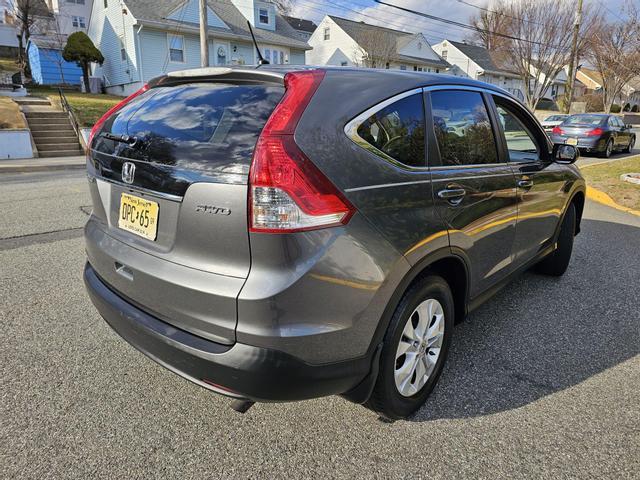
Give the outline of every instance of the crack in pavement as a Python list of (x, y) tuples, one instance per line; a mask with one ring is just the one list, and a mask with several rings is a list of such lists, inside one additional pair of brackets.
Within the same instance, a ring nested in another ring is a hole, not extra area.
[(78, 228), (73, 228), (47, 232), (22, 235), (21, 236), (9, 237), (0, 239), (0, 251), (4, 251), (23, 247), (37, 244), (50, 243), (65, 240), (78, 238), (83, 235), (83, 227), (76, 227)]

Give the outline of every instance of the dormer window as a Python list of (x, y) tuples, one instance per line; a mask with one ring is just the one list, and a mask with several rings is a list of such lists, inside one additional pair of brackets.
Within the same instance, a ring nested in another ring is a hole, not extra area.
[(259, 20), (260, 24), (268, 25), (269, 23), (269, 19), (268, 10), (264, 8), (260, 8), (259, 11)]

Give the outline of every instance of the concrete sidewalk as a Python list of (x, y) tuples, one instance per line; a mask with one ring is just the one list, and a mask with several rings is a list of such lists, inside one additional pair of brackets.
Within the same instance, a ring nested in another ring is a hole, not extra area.
[(20, 159), (10, 160), (0, 160), (0, 174), (5, 173), (14, 173), (33, 172), (55, 170), (63, 170), (84, 169), (86, 166), (86, 158), (83, 154), (78, 156), (43, 158)]

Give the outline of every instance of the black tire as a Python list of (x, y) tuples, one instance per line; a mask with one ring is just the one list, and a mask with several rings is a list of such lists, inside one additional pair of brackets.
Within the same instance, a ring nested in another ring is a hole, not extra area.
[(557, 242), (557, 249), (537, 264), (535, 270), (540, 273), (553, 276), (560, 276), (564, 274), (568, 267), (571, 257), (576, 227), (576, 211), (575, 206), (572, 202), (568, 207), (563, 220)]
[[(383, 347), (381, 354), (379, 374), (372, 395), (364, 406), (376, 412), (382, 417), (391, 420), (406, 418), (420, 408), (424, 403), (437, 382), (448, 354), (453, 333), (454, 321), (454, 303), (452, 294), (449, 286), (443, 278), (433, 275), (429, 275), (414, 285), (406, 292), (395, 311), (385, 335)], [(441, 304), (444, 315), (444, 331), (443, 340), (439, 355), (433, 369), (426, 382), (417, 393), (408, 397), (401, 395), (395, 383), (396, 353), (406, 325), (416, 308), (426, 299), (435, 299)]]
[(604, 151), (600, 154), (604, 158), (610, 158), (613, 152), (613, 139), (609, 139), (606, 145)]
[(633, 149), (635, 142), (635, 136), (632, 136), (630, 139), (629, 144), (628, 144), (623, 151), (626, 153), (631, 153)]

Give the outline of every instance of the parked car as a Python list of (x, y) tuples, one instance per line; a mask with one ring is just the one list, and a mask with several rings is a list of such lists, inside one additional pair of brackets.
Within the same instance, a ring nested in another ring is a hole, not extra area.
[(256, 401), (290, 401), (339, 394), (392, 419), (403, 418), (418, 410), (436, 384), (452, 342), (454, 325), (519, 273), (535, 265), (540, 272), (561, 276), (569, 265), (574, 235), (579, 232), (586, 186), (574, 164), (578, 149), (568, 145), (552, 146), (537, 120), (505, 91), (490, 85), (458, 77), (366, 69), (265, 67), (200, 69), (161, 76), (114, 108), (94, 126), (89, 142), (88, 175), (94, 210), (85, 228), (87, 263), (83, 274), (92, 302), (111, 327), (129, 343), (165, 367), (207, 389), (237, 399), (232, 405), (243, 411)]
[(572, 115), (560, 124), (552, 129), (551, 140), (555, 143), (576, 145), (580, 150), (599, 154), (608, 159), (614, 152), (632, 152), (636, 138), (630, 125), (625, 125), (620, 118), (614, 115), (589, 113)]
[(541, 123), (542, 126), (547, 133), (550, 133), (554, 127), (561, 124), (565, 119), (570, 116), (567, 114), (554, 114), (545, 118)]

